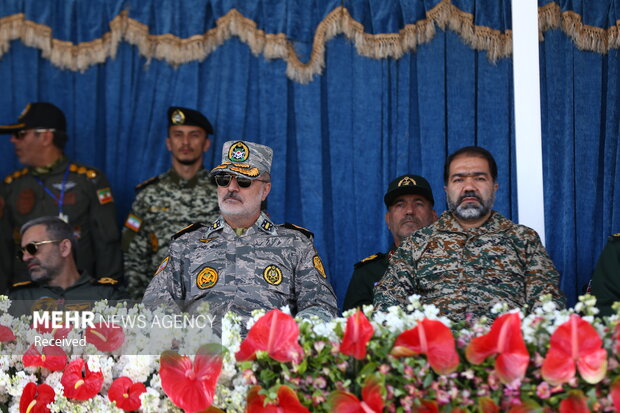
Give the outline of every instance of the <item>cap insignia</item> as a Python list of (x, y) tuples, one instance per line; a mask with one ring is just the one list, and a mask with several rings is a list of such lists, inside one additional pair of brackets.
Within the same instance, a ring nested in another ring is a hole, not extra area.
[(211, 288), (217, 284), (218, 280), (218, 272), (214, 269), (210, 267), (204, 267), (197, 276), (196, 280), (196, 284), (199, 289), (206, 289)]
[(243, 162), (247, 160), (249, 156), (249, 148), (243, 142), (239, 141), (231, 145), (228, 153), (228, 157), (230, 161), (237, 162)]
[(29, 102), (21, 113), (18, 118), (20, 120), (27, 114), (31, 107), (31, 105)]
[(281, 284), (283, 277), (282, 272), (278, 266), (274, 265), (270, 265), (265, 268), (263, 272), (263, 276), (266, 282), (272, 285), (277, 285)]
[(398, 186), (398, 187), (405, 186), (415, 186), (417, 185), (416, 181), (411, 178), (407, 176), (405, 177), (399, 181)]
[(178, 109), (173, 112), (171, 116), (171, 120), (172, 124), (177, 125), (182, 125), (186, 122), (185, 121), (186, 118), (184, 114), (181, 110)]

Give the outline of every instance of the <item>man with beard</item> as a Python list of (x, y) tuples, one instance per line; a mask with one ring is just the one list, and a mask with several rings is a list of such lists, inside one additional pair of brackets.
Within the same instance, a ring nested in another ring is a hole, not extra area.
[(385, 215), (385, 220), (393, 239), (393, 245), (387, 254), (379, 253), (369, 256), (356, 264), (345, 298), (343, 310), (346, 310), (373, 303), (373, 288), (382, 277), (387, 269), (389, 258), (405, 238), (422, 227), (426, 226), (437, 220), (437, 215), (434, 209), (434, 199), (430, 185), (425, 178), (415, 175), (402, 175), (390, 182), (383, 201), (388, 209)]
[(406, 306), (408, 296), (419, 294), (421, 303), (435, 305), (441, 313), (455, 320), (463, 320), (470, 316), (477, 318), (485, 316), (491, 319), (495, 316), (490, 310), (498, 302), (505, 302), (512, 308), (520, 308), (528, 311), (540, 304), (539, 297), (544, 294), (550, 294), (554, 302), (560, 307), (564, 307), (564, 298), (558, 287), (559, 275), (535, 231), (522, 225), (515, 224), (492, 209), (497, 189), (497, 166), (491, 154), (481, 147), (463, 147), (448, 157), (444, 170), (444, 179), (448, 208), (436, 222), (418, 231), (404, 241), (392, 257), (386, 274), (375, 288), (374, 304), (382, 311), (393, 305)]
[(83, 310), (92, 308), (94, 302), (102, 299), (117, 300), (121, 295), (115, 287), (116, 280), (105, 278), (94, 279), (87, 271), (78, 271), (74, 253), (77, 243), (72, 227), (59, 218), (46, 216), (34, 219), (24, 224), (20, 229), (21, 243), (17, 253), (18, 257), (25, 265), (31, 280), (15, 284), (9, 292), (9, 298), (13, 301), (11, 310), (12, 314), (24, 314), (36, 310), (49, 310), (62, 309)]
[(204, 301), (209, 302), (210, 314), (216, 318), (216, 325), (229, 310), (245, 318), (250, 316), (253, 310), (262, 309), (268, 310), (288, 306), (294, 316), (307, 317), (316, 316), (327, 321), (337, 315), (336, 299), (320, 258), (313, 244), (310, 232), (288, 224), (276, 226), (261, 209), (261, 202), (267, 198), (271, 188), (270, 171), (273, 151), (270, 147), (246, 141), (227, 141), (222, 150), (222, 163), (210, 172), (217, 185), (220, 217), (210, 225), (195, 224), (177, 233), (170, 244), (169, 255), (160, 266), (145, 293), (143, 303), (150, 307), (158, 305), (195, 313)]
[(168, 136), (166, 140), (166, 146), (172, 157), (172, 166), (170, 170), (141, 184), (136, 187), (137, 195), (123, 229), (122, 244), (124, 256), (125, 277), (128, 283), (128, 291), (133, 299), (141, 299), (157, 267), (167, 255), (170, 239), (177, 231), (195, 222), (211, 223), (218, 217), (216, 189), (209, 179), (209, 173), (203, 167), (203, 159), (211, 144), (209, 137), (213, 132), (212, 126), (206, 117), (196, 110), (180, 107), (169, 107), (168, 112)]

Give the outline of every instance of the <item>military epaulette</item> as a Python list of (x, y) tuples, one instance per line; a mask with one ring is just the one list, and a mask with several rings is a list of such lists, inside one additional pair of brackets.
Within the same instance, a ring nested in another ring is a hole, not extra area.
[(620, 241), (620, 233), (615, 233), (617, 234), (612, 234), (614, 235), (609, 236), (609, 241)]
[(74, 163), (70, 163), (69, 169), (71, 172), (83, 175), (86, 175), (89, 179), (93, 179), (97, 177), (98, 173), (94, 170), (86, 167), (85, 166), (81, 166)]
[(159, 176), (154, 176), (135, 186), (134, 190), (136, 194), (137, 193), (139, 192), (149, 185), (155, 183), (159, 181)]
[(175, 240), (185, 234), (196, 230), (200, 228), (204, 227), (204, 225), (199, 223), (195, 223), (185, 227), (176, 233), (172, 236), (172, 239)]
[(119, 281), (115, 279), (108, 277), (103, 277), (96, 280), (96, 284), (109, 285), (114, 285), (118, 284)]
[(27, 175), (29, 172), (29, 168), (25, 168), (14, 172), (6, 177), (5, 176), (4, 182), (5, 184), (9, 184), (18, 178)]
[(355, 264), (354, 263), (354, 268), (356, 269), (361, 267), (372, 262), (373, 262), (377, 261), (383, 258), (385, 254), (380, 252), (375, 254), (374, 254), (363, 259)]
[(302, 233), (307, 237), (311, 239), (314, 237), (314, 233), (305, 228), (289, 223), (284, 223), (282, 226), (285, 228), (296, 230)]
[(30, 281), (21, 281), (23, 282), (19, 282), (12, 284), (10, 288), (13, 289), (27, 286), (32, 284), (34, 282)]

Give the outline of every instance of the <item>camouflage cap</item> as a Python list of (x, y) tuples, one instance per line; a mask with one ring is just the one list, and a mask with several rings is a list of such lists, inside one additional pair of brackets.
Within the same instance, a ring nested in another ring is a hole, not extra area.
[(187, 108), (174, 106), (169, 108), (167, 113), (168, 115), (169, 127), (180, 125), (195, 126), (201, 127), (209, 135), (213, 135), (213, 129), (208, 119), (201, 113), (195, 110)]
[(50, 103), (44, 102), (35, 102), (27, 105), (18, 118), (16, 123), (9, 125), (0, 125), (0, 134), (13, 134), (23, 129), (34, 129), (38, 128), (47, 129), (51, 129), (59, 131), (66, 131), (66, 120), (63, 112), (56, 106)]
[(231, 173), (235, 175), (256, 178), (261, 174), (265, 172), (270, 172), (273, 154), (273, 150), (267, 146), (247, 141), (228, 141), (224, 143), (222, 151), (222, 163), (211, 170), (211, 175), (222, 173)]
[(389, 208), (394, 202), (397, 197), (406, 194), (419, 194), (425, 197), (434, 205), (434, 200), (431, 187), (427, 180), (421, 176), (413, 175), (402, 175), (391, 181), (384, 197), (385, 206)]

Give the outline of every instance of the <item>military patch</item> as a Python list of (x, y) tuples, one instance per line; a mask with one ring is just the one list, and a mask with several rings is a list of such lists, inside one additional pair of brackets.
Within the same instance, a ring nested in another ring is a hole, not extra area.
[(220, 228), (222, 225), (221, 220), (219, 219), (212, 223), (211, 229), (215, 230)]
[(186, 119), (185, 115), (181, 110), (177, 109), (171, 115), (171, 123), (174, 125), (182, 125), (185, 123), (185, 119)]
[(269, 232), (273, 232), (274, 228), (273, 224), (268, 220), (266, 219), (264, 219), (261, 225), (261, 228), (266, 231)]
[(107, 284), (114, 285), (118, 283), (118, 280), (108, 277), (101, 277), (103, 278), (99, 278), (97, 281), (98, 284)]
[(315, 268), (316, 268), (323, 278), (326, 278), (326, 275), (324, 267), (322, 262), (319, 256), (317, 255), (316, 254), (313, 258), (313, 263)]
[(138, 217), (135, 215), (130, 213), (127, 218), (125, 222), (124, 226), (134, 231), (135, 232), (139, 232), (140, 229), (142, 224), (142, 220)]
[(24, 215), (30, 213), (33, 209), (35, 205), (36, 201), (36, 196), (35, 191), (31, 188), (26, 188), (19, 193), (17, 197), (16, 204), (16, 208), (18, 213)]
[(405, 186), (415, 186), (417, 185), (416, 181), (409, 177), (410, 176), (406, 176), (398, 182), (398, 187)]
[(112, 196), (111, 189), (108, 187), (105, 188), (99, 189), (97, 192), (97, 196), (100, 204), (103, 205), (114, 201)]
[(269, 265), (264, 269), (263, 273), (263, 277), (267, 283), (273, 285), (277, 285), (281, 284), (283, 277), (282, 272), (278, 266), (274, 265)]
[(243, 142), (239, 141), (231, 145), (228, 153), (228, 157), (230, 161), (237, 162), (243, 162), (247, 160), (249, 156), (249, 148)]
[(209, 237), (211, 238), (204, 239), (200, 239), (199, 241), (204, 243), (208, 243), (215, 239), (217, 237)]
[(167, 256), (161, 263), (158, 268), (154, 274), (155, 275), (159, 274), (159, 273), (165, 269), (169, 261), (169, 256)]
[(214, 269), (210, 267), (204, 267), (196, 277), (196, 284), (199, 289), (206, 289), (211, 288), (217, 284), (218, 280), (218, 272)]
[(158, 239), (155, 233), (154, 232), (150, 232), (149, 234), (149, 238), (151, 246), (151, 250), (154, 254), (155, 253), (158, 251), (159, 244), (158, 243)]

